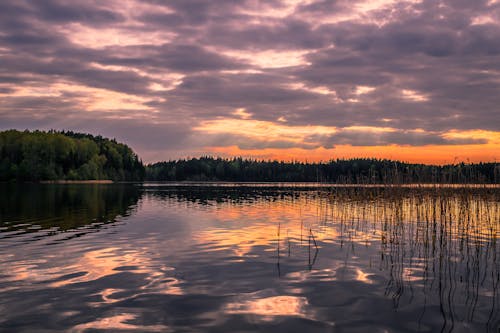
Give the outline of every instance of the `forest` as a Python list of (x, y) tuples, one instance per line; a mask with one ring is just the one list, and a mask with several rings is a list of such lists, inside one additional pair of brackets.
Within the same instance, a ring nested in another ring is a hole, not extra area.
[(145, 168), (136, 154), (127, 145), (102, 137), (68, 131), (29, 131), (7, 130), (0, 133), (0, 181), (9, 181), (14, 180), (23, 181), (60, 180), (111, 180), (115, 181), (142, 180), (145, 175)]
[(340, 159), (316, 163), (267, 161), (237, 158), (227, 159), (208, 157), (203, 157), (155, 163), (147, 166), (146, 171), (146, 180), (165, 181), (234, 181), (267, 182), (273, 181), (284, 182), (316, 182), (366, 184), (401, 183), (500, 183), (500, 167), (499, 163), (457, 164), (440, 166), (420, 164), (413, 164), (382, 159)]
[(129, 147), (112, 139), (69, 131), (29, 131), (7, 130), (0, 133), (0, 181), (86, 180), (141, 181), (232, 181), (255, 182), (314, 182), (364, 184), (407, 183), (500, 183), (500, 163), (492, 163), (434, 165), (416, 164), (380, 159), (339, 159), (316, 163), (245, 159), (239, 157), (222, 159), (210, 156), (159, 162), (144, 166), (136, 153)]

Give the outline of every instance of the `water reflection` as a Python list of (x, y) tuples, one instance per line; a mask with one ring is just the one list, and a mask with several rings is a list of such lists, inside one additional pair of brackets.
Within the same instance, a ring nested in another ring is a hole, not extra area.
[[(44, 232), (48, 235), (84, 227), (92, 229), (97, 229), (103, 224), (114, 222), (118, 216), (126, 216), (131, 214), (140, 196), (140, 190), (135, 186), (120, 184), (105, 185), (95, 184), (29, 184), (0, 183), (0, 238), (7, 238), (28, 233)], [(46, 235), (33, 235), (35, 240)], [(83, 235), (81, 233), (77, 233), (75, 237)]]
[(75, 326), (72, 330), (72, 332), (87, 332), (90, 330), (100, 330), (123, 331), (132, 331), (130, 330), (153, 332), (169, 332), (173, 331), (168, 327), (163, 325), (152, 325), (134, 324), (133, 321), (137, 319), (137, 315), (126, 313), (128, 314), (119, 314), (88, 323), (80, 324)]
[[(498, 192), (494, 190), (483, 190), (441, 191), (429, 190), (411, 191), (394, 189), (390, 191), (380, 191), (368, 195), (354, 191), (332, 194), (332, 219), (340, 223), (340, 241), (343, 246), (354, 249), (354, 243), (362, 244), (374, 239), (380, 239), (380, 259), (376, 262), (370, 262), (389, 274), (385, 289), (385, 295), (391, 298), (396, 309), (404, 299), (412, 302), (418, 292), (425, 299), (419, 317), (419, 327), (428, 312), (432, 312), (433, 301), (439, 304), (439, 311), (443, 320), (441, 331), (453, 331), (456, 322), (471, 322), (479, 317), (489, 331), (498, 327), (498, 286), (500, 271), (500, 266), (497, 258), (500, 248), (498, 244), (500, 209)], [(480, 315), (486, 309), (490, 309)]]
[[(473, 330), (495, 332), (500, 324), (499, 306), (500, 254), (499, 237), (500, 197), (496, 188), (449, 189), (439, 188), (307, 188), (231, 186), (105, 186), (30, 185), (29, 189), (9, 185), (9, 190), (2, 189), (0, 245), (0, 330), (14, 331), (45, 330), (67, 330), (79, 332), (98, 330), (165, 331), (333, 331), (358, 331), (363, 330), (456, 332)], [(97, 223), (99, 232), (89, 232)]]
[[(198, 232), (195, 236), (196, 241), (211, 249), (232, 251), (236, 257), (251, 257), (254, 249), (276, 244), (275, 256), (278, 277), (282, 275), (281, 262), (292, 257), (296, 263), (301, 257), (308, 270), (296, 271), (286, 274), (286, 278), (296, 283), (312, 280), (324, 281), (351, 280), (370, 285), (377, 283), (375, 267), (386, 276), (384, 295), (389, 298), (395, 310), (404, 302), (406, 306), (416, 303), (421, 307), (418, 314), (418, 329), (422, 328), (427, 314), (434, 317), (437, 304), (442, 318), (441, 331), (453, 331), (456, 323), (483, 322), (487, 330), (494, 330), (498, 323), (498, 284), (499, 280), (498, 243), (500, 210), (498, 191), (494, 189), (376, 188), (342, 188), (327, 192), (301, 192), (285, 190), (241, 189), (204, 189), (201, 196), (185, 189), (153, 193), (160, 199), (216, 206), (207, 212), (220, 222), (219, 226)], [(340, 247), (344, 257), (351, 259), (327, 269), (316, 269), (314, 265), (319, 255), (329, 257), (329, 253), (321, 253), (320, 248), (330, 248), (330, 244)], [(228, 312), (255, 313), (264, 315), (261, 305), (268, 298), (230, 304)], [(378, 255), (365, 258), (356, 255), (360, 248), (378, 248)]]
[(224, 312), (231, 314), (241, 314), (250, 315), (252, 321), (275, 321), (279, 317), (285, 316), (286, 317), (299, 317), (315, 319), (314, 311), (310, 309), (307, 298), (295, 296), (270, 296), (266, 297), (266, 291), (254, 294), (242, 296), (238, 301), (232, 302), (226, 305)]

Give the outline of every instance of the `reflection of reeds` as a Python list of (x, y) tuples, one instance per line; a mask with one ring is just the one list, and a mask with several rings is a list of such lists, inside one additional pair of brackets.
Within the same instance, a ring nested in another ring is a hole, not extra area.
[[(414, 284), (418, 283), (424, 293), (424, 304), (432, 297), (437, 295), (443, 320), (442, 332), (452, 331), (456, 321), (466, 322), (475, 320), (478, 305), (484, 306), (485, 299), (491, 299), (491, 311), (485, 326), (486, 330), (493, 331), (500, 323), (498, 304), (498, 287), (500, 272), (499, 263), (497, 259), (499, 248), (497, 241), (500, 229), (500, 199), (497, 190), (472, 188), (456, 189), (410, 189), (391, 187), (370, 189), (365, 188), (337, 189), (331, 192), (328, 199), (332, 215), (332, 221), (340, 225), (340, 244), (356, 244), (369, 242), (374, 234), (379, 235), (381, 246), (380, 268), (388, 272), (389, 278), (386, 288), (386, 295), (392, 298), (394, 306), (398, 307), (403, 295), (407, 294), (410, 303), (413, 299), (415, 291)], [(425, 306), (419, 320), (425, 316)], [(493, 297), (484, 298), (485, 293)]]
[[(319, 248), (313, 233), (312, 228), (309, 228), (307, 249), (308, 255), (308, 266), (309, 270), (312, 270), (318, 256)], [(276, 265), (277, 265), (278, 276), (281, 276), (280, 262), (281, 256), (281, 237), (280, 239), (281, 231), (281, 222), (278, 222), (277, 231), (276, 247), (277, 259)], [(287, 256), (290, 257), (291, 255), (291, 246), (292, 242), (289, 234), (289, 230), (287, 229), (286, 245), (287, 247)], [(303, 222), (301, 219), (301, 224), (300, 229), (301, 227), (300, 238), (300, 243), (302, 246), (302, 234)], [(314, 254), (311, 253), (312, 246), (314, 246)]]

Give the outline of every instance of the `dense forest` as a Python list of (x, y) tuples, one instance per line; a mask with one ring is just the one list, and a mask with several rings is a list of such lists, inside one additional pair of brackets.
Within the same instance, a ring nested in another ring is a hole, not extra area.
[(58, 132), (54, 131), (25, 131), (10, 130), (0, 132), (0, 181), (18, 180), (23, 181), (58, 180), (113, 180), (117, 181), (132, 180), (143, 180), (145, 173), (145, 169), (138, 157), (128, 146), (103, 137), (67, 131)]
[(387, 160), (371, 159), (363, 159), (335, 160), (320, 163), (286, 162), (255, 160), (238, 158), (226, 159), (206, 157), (155, 163), (147, 166), (146, 171), (146, 180), (167, 181), (236, 181), (265, 182), (273, 181), (286, 182), (324, 182), (365, 184), (386, 183), (500, 183), (500, 164), (494, 163), (464, 164), (464, 163), (440, 166), (407, 163)]

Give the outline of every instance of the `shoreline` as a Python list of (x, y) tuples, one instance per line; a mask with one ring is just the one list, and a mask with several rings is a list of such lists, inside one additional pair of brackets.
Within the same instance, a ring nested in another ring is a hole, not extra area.
[(276, 182), (226, 181), (155, 181), (151, 180), (141, 181), (115, 181), (107, 179), (105, 180), (50, 180), (23, 182), (0, 182), (0, 183), (27, 184), (25, 183), (40, 184), (134, 184), (146, 187), (156, 186), (177, 187), (286, 187), (303, 188), (307, 187), (324, 188), (420, 188), (491, 188), (495, 189), (500, 188), (500, 184), (496, 183), (385, 183), (387, 184), (379, 183), (366, 184), (358, 183), (329, 183), (307, 182)]
[(299, 188), (304, 187), (327, 188), (413, 188), (496, 188), (500, 188), (500, 184), (490, 183), (406, 183), (368, 184), (334, 183), (300, 182), (239, 182), (217, 181), (144, 181), (140, 184), (147, 187), (151, 186), (192, 187), (294, 187)]

